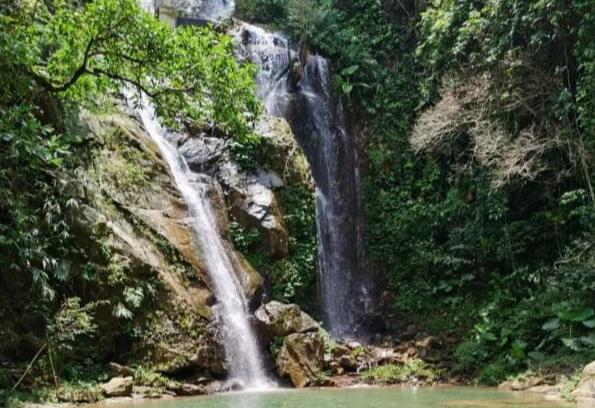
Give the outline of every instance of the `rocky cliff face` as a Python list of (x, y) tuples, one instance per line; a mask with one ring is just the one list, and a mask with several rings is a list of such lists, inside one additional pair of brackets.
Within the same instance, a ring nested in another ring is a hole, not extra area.
[[(115, 333), (120, 333), (129, 323), (140, 335), (130, 340), (131, 354), (124, 359), (140, 359), (166, 372), (192, 368), (210, 374), (220, 374), (225, 371), (223, 354), (219, 343), (211, 309), (214, 301), (203, 260), (188, 218), (187, 209), (155, 145), (139, 123), (126, 108), (119, 104), (109, 113), (98, 115), (84, 115), (81, 121), (88, 126), (88, 137), (95, 145), (86, 167), (81, 170), (78, 178), (79, 198), (84, 204), (77, 218), (77, 235), (89, 241), (83, 246), (89, 249), (89, 253), (100, 252), (98, 269), (105, 279), (98, 279), (97, 297), (101, 292), (143, 288), (147, 281), (154, 282), (144, 297), (152, 299), (139, 305), (121, 304), (130, 311), (130, 316), (101, 316), (101, 325), (112, 326)], [(214, 184), (212, 192), (216, 202), (221, 193)]]
[[(87, 259), (93, 264), (99, 277), (88, 295), (89, 300), (113, 297), (114, 301), (97, 314), (102, 339), (114, 353), (125, 341), (130, 352), (112, 356), (122, 362), (143, 361), (166, 373), (198, 373), (210, 376), (220, 376), (226, 372), (225, 358), (212, 308), (216, 303), (200, 249), (191, 226), (187, 208), (156, 146), (132, 112), (121, 103), (117, 102), (104, 114), (84, 114), (80, 120), (88, 129), (88, 141), (94, 145), (86, 164), (69, 182), (81, 203), (76, 216), (74, 233), (80, 238)], [(212, 137), (201, 132), (178, 136), (178, 147), (194, 170), (199, 170), (210, 185), (211, 200), (227, 250), (234, 251), (230, 230), (230, 216), (245, 229), (257, 229), (260, 233), (255, 250), (273, 259), (284, 259), (289, 253), (289, 237), (276, 191), (290, 183), (309, 184), (306, 162), (299, 154), (286, 124), (280, 119), (263, 118), (258, 129), (261, 135), (268, 139), (267, 168), (256, 163), (248, 172), (232, 159), (229, 140), (223, 137)], [(256, 307), (260, 302), (264, 278), (238, 253), (234, 258), (243, 265), (235, 269), (247, 295)], [(141, 291), (143, 299), (135, 304), (118, 295), (132, 291)], [(134, 336), (123, 335), (128, 330), (134, 331)]]

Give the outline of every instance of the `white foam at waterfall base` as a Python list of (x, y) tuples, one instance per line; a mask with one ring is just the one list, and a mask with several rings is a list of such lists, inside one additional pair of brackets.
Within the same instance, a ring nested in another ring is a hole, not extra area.
[(224, 346), (227, 360), (230, 365), (231, 380), (238, 381), (246, 389), (269, 389), (275, 385), (267, 376), (264, 371), (262, 355), (255, 335), (249, 323), (248, 303), (238, 279), (234, 272), (232, 260), (221, 239), (207, 192), (208, 186), (200, 177), (189, 169), (185, 160), (167, 139), (167, 130), (163, 128), (155, 117), (153, 108), (149, 105), (137, 109), (145, 129), (157, 145), (168, 165), (178, 188), (188, 207), (196, 235), (199, 242), (216, 298), (218, 302), (218, 316), (222, 324)]

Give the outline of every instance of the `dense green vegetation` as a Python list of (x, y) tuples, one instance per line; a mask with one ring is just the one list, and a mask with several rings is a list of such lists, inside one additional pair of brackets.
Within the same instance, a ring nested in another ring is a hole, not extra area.
[[(434, 0), (422, 3), (411, 0), (237, 0), (238, 16), (286, 32), (305, 49), (322, 54), (331, 61), (335, 94), (349, 112), (350, 127), (364, 161), (363, 203), (366, 211), (366, 268), (384, 279), (377, 283), (387, 304), (381, 330), (398, 337), (408, 325), (438, 338), (445, 345), (448, 374), (493, 385), (521, 371), (573, 371), (595, 357), (595, 3), (591, 0)], [(0, 322), (0, 360), (23, 368), (39, 353), (34, 369), (40, 385), (61, 383), (63, 391), (94, 390), (104, 377), (104, 363), (118, 355), (118, 346), (142, 338), (153, 345), (173, 336), (161, 322), (162, 281), (155, 271), (134, 267), (115, 249), (104, 224), (96, 223), (91, 237), (77, 229), (82, 214), (99, 201), (111, 211), (126, 212), (127, 195), (149, 187), (148, 153), (133, 146), (123, 130), (98, 137), (89, 133), (86, 113), (109, 114), (124, 91), (138, 104), (145, 94), (165, 123), (173, 127), (215, 129), (231, 140), (232, 157), (247, 170), (263, 162), (268, 142), (254, 135), (251, 127), (260, 110), (253, 84), (254, 67), (234, 61), (231, 40), (210, 28), (184, 27), (174, 31), (140, 10), (135, 0), (47, 1), (8, 0), (0, 4)], [(231, 232), (235, 245), (266, 278), (269, 296), (316, 312), (316, 244), (313, 194), (306, 181), (279, 188), (278, 195), (289, 237), (289, 257), (273, 261), (255, 250), (260, 234), (232, 222)], [(410, 365), (389, 365), (369, 372), (368, 379), (386, 384), (419, 376), (432, 380), (444, 375), (413, 359)], [(134, 227), (162, 251), (188, 288), (192, 285), (191, 266), (137, 218), (128, 214)], [(204, 333), (206, 321), (200, 313), (179, 322), (194, 339)], [(138, 380), (163, 386), (164, 378), (138, 363)], [(0, 370), (0, 406), (15, 382)], [(113, 200), (102, 177), (121, 189), (122, 201)], [(92, 162), (91, 181), (78, 177), (89, 170)]]
[[(591, 1), (431, 1), (421, 8), (414, 2), (360, 0), (354, 1), (311, 0), (286, 3), (286, 10), (275, 12), (279, 26), (332, 61), (337, 92), (355, 116), (354, 129), (364, 140), (361, 146), (366, 159), (364, 204), (366, 208), (368, 268), (383, 272), (398, 320), (386, 322), (396, 334), (411, 321), (434, 334), (454, 339), (454, 371), (491, 384), (527, 367), (543, 367), (592, 358), (594, 351), (592, 324), (595, 283), (595, 198), (593, 190), (594, 112), (595, 9)], [(253, 0), (245, 10), (256, 13), (269, 2)]]
[[(92, 377), (107, 354), (112, 353), (111, 342), (143, 336), (142, 328), (131, 324), (132, 317), (152, 307), (162, 285), (153, 271), (139, 271), (114, 249), (104, 225), (96, 225), (91, 237), (79, 228), (81, 215), (88, 212), (93, 200), (107, 201), (108, 192), (100, 190), (95, 197), (92, 184), (81, 179), (90, 163), (100, 163), (97, 176), (110, 177), (125, 191), (146, 185), (146, 169), (142, 165), (146, 152), (128, 148), (126, 134), (117, 132), (99, 139), (89, 132), (86, 111), (101, 114), (112, 109), (109, 98), (125, 90), (131, 94), (130, 99), (140, 103), (142, 92), (149, 98), (162, 119), (172, 126), (214, 124), (240, 141), (252, 139), (249, 123), (260, 110), (253, 89), (253, 67), (247, 65), (240, 67), (232, 56), (230, 39), (207, 28), (186, 28), (175, 31), (143, 12), (135, 0), (99, 0), (88, 2), (54, 1), (10, 1), (0, 4), (0, 239), (0, 313), (1, 327), (0, 360), (4, 364), (21, 363), (23, 367), (39, 351), (34, 367), (40, 384)], [(3, 372), (0, 381), (0, 404), (15, 381)], [(103, 148), (119, 153), (107, 157), (96, 154)], [(184, 321), (190, 331), (197, 325), (192, 321)], [(152, 329), (151, 334), (157, 342), (160, 334)]]

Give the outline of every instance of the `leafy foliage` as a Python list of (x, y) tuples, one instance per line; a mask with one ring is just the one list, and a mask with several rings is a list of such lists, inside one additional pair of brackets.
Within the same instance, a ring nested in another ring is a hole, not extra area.
[(74, 100), (89, 99), (89, 92), (118, 91), (123, 84), (149, 96), (156, 107), (156, 113), (171, 125), (181, 116), (194, 121), (213, 120), (222, 128), (241, 134), (246, 132), (245, 111), (258, 112), (258, 104), (251, 85), (254, 71), (250, 65), (240, 66), (231, 57), (231, 40), (207, 28), (199, 29), (189, 27), (173, 30), (141, 10), (136, 1), (123, 1), (97, 0), (79, 7), (77, 3), (61, 3), (54, 9), (46, 8), (45, 3), (38, 4), (32, 13), (25, 6), (3, 18), (5, 28), (2, 33), (3, 57), (13, 72), (30, 78), (48, 92), (63, 92)]
[(235, 12), (238, 17), (247, 21), (258, 23), (273, 23), (278, 24), (286, 19), (287, 10), (286, 7), (286, 0), (240, 0), (236, 2), (236, 8)]
[[(322, 15), (315, 29), (294, 33), (295, 38), (308, 37), (313, 49), (332, 59), (336, 90), (354, 115), (365, 155), (364, 202), (366, 210), (368, 268), (385, 275), (387, 292), (394, 294), (398, 322), (386, 321), (393, 330), (421, 321), (433, 333), (449, 332), (460, 339), (454, 354), (456, 371), (499, 379), (558, 353), (575, 353), (561, 342), (561, 338), (580, 340), (590, 329), (573, 322), (582, 331), (569, 336), (569, 321), (555, 335), (540, 328), (546, 320), (556, 314), (555, 307), (566, 302), (572, 308), (593, 308), (593, 224), (594, 208), (592, 159), (593, 149), (591, 93), (593, 77), (593, 2), (489, 1), (470, 2), (432, 1), (424, 5), (410, 2), (359, 0), (350, 2), (318, 1), (317, 13)], [(478, 373), (479, 366), (487, 367), (485, 374)]]
[(413, 383), (421, 381), (431, 383), (437, 380), (440, 376), (440, 371), (430, 367), (426, 363), (421, 360), (416, 359), (412, 359), (403, 364), (392, 364), (376, 367), (371, 370), (364, 373), (363, 376), (366, 379), (375, 383), (384, 384)]
[(314, 311), (316, 300), (316, 248), (315, 201), (312, 193), (305, 186), (298, 184), (285, 186), (278, 194), (283, 208), (284, 219), (289, 235), (289, 255), (286, 259), (278, 260), (272, 260), (255, 250), (261, 237), (257, 229), (246, 231), (236, 222), (232, 223), (231, 228), (235, 247), (245, 255), (248, 259), (268, 280), (270, 295), (275, 299), (286, 302), (299, 304), (307, 310)]
[(96, 330), (96, 326), (93, 322), (93, 318), (89, 314), (89, 310), (95, 306), (91, 304), (81, 307), (80, 303), (80, 299), (75, 297), (66, 299), (60, 309), (54, 317), (52, 322), (48, 326), (48, 335), (56, 346), (61, 350), (72, 350), (76, 341), (78, 340), (79, 336), (87, 336), (93, 334)]
[[(30, 2), (9, 0), (0, 5), (0, 166), (0, 317), (20, 316), (3, 324), (2, 334), (9, 333), (0, 349), (0, 355), (17, 363), (30, 361), (40, 344), (49, 343), (47, 352), (40, 356), (34, 368), (39, 385), (50, 378), (44, 374), (55, 370), (62, 379), (75, 382), (87, 375), (96, 375), (98, 365), (106, 355), (114, 355), (113, 340), (126, 341), (142, 336), (142, 328), (134, 323), (155, 300), (160, 283), (155, 271), (140, 268), (114, 248), (110, 226), (103, 220), (93, 218), (93, 206), (101, 202), (108, 211), (126, 211), (106, 197), (102, 177), (121, 190), (123, 195), (147, 184), (147, 169), (141, 167), (146, 154), (117, 132), (105, 141), (95, 137), (85, 122), (91, 115), (86, 113), (113, 109), (112, 97), (121, 99), (125, 92), (131, 102), (150, 101), (163, 122), (170, 126), (216, 127), (240, 144), (252, 138), (252, 122), (259, 112), (253, 81), (254, 67), (248, 64), (239, 65), (233, 57), (231, 39), (209, 28), (185, 27), (175, 31), (143, 11), (135, 0), (51, 1)], [(102, 149), (113, 149), (113, 161), (93, 162), (106, 157), (96, 154)], [(100, 179), (85, 180), (92, 166)], [(92, 183), (98, 183), (97, 191), (92, 190)]]

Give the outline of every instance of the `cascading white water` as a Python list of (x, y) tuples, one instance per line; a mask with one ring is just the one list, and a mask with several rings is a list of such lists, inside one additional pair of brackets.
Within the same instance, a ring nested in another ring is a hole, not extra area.
[(286, 76), (289, 69), (289, 65), (294, 53), (289, 47), (289, 41), (282, 35), (268, 32), (259, 27), (243, 23), (235, 28), (235, 32), (231, 33), (235, 36), (237, 47), (243, 47), (243, 57), (247, 58), (259, 67), (256, 78), (257, 94), (263, 102), (266, 112), (271, 115), (283, 116), (284, 110), (288, 103), (289, 93), (286, 88)]
[(320, 274), (319, 285), (325, 318), (329, 331), (337, 337), (358, 335), (356, 322), (355, 309), (362, 301), (362, 293), (356, 285), (356, 281), (362, 281), (359, 275), (359, 226), (358, 217), (356, 164), (356, 151), (353, 141), (344, 126), (340, 108), (331, 100), (329, 63), (321, 56), (310, 55), (307, 60), (299, 87), (297, 104), (302, 117), (294, 127), (303, 144), (311, 165), (316, 185), (317, 211), (317, 227), (319, 251), (318, 255)]
[[(317, 207), (318, 258), (320, 275), (319, 283), (326, 326), (334, 336), (357, 336), (354, 312), (355, 304), (365, 302), (368, 290), (365, 284), (355, 287), (354, 282), (359, 271), (359, 261), (361, 254), (361, 235), (359, 222), (357, 155), (353, 142), (344, 127), (340, 107), (331, 101), (330, 78), (327, 61), (320, 56), (309, 55), (301, 63), (295, 60), (296, 53), (288, 45), (288, 40), (280, 34), (269, 33), (262, 29), (248, 24), (240, 24), (233, 33), (240, 56), (257, 64), (260, 69), (257, 78), (258, 94), (263, 101), (268, 114), (285, 117), (291, 126), (310, 163), (316, 185)], [(361, 277), (357, 277), (360, 282), (365, 282)]]
[[(234, 0), (153, 0), (159, 3), (165, 1), (171, 7), (172, 7), (178, 11), (181, 17), (190, 17), (217, 22), (224, 20), (232, 16), (235, 6)], [(143, 1), (152, 1), (150, 0), (140, 0)]]
[[(151, 105), (142, 100), (141, 106), (136, 108), (146, 130), (158, 146), (169, 167), (178, 188), (187, 205), (192, 219), (192, 223), (204, 257), (208, 273), (212, 283), (214, 292), (220, 306), (217, 315), (222, 324), (223, 339), (226, 357), (231, 369), (231, 379), (239, 381), (244, 388), (255, 389), (266, 389), (276, 385), (265, 374), (262, 355), (255, 335), (250, 324), (248, 303), (240, 283), (234, 271), (234, 264), (230, 257), (236, 255), (227, 251), (217, 227), (216, 219), (207, 194), (207, 186), (200, 176), (190, 170), (184, 158), (167, 139), (168, 132), (159, 122)], [(190, 15), (194, 14), (213, 21), (229, 17), (233, 12), (234, 0), (168, 0), (169, 4), (180, 10), (184, 10)], [(159, 0), (140, 0), (141, 7), (151, 14), (159, 4)], [(124, 92), (130, 96), (130, 92)]]
[[(325, 320), (329, 331), (336, 336), (346, 336), (357, 335), (354, 313), (356, 303), (362, 303), (362, 295), (368, 292), (366, 286), (353, 287), (359, 268), (361, 234), (358, 219), (358, 193), (357, 152), (351, 139), (344, 127), (340, 107), (331, 101), (330, 78), (327, 61), (320, 56), (310, 55), (297, 62), (288, 40), (282, 35), (268, 32), (258, 27), (247, 24), (241, 24), (234, 28), (238, 55), (257, 64), (260, 68), (257, 78), (257, 90), (268, 114), (285, 117), (290, 124), (310, 163), (317, 188), (317, 227), (319, 247), (318, 260), (320, 275), (319, 284)], [(234, 7), (232, 0), (170, 0), (185, 16), (216, 21), (232, 15)]]
[(208, 187), (198, 174), (194, 173), (189, 169), (185, 160), (178, 152), (176, 147), (167, 140), (168, 133), (154, 116), (154, 112), (150, 104), (138, 109), (138, 113), (146, 130), (158, 146), (169, 167), (178, 188), (187, 205), (213, 287), (214, 293), (220, 306), (218, 315), (222, 323), (224, 346), (228, 362), (231, 368), (231, 378), (240, 382), (244, 388), (255, 389), (269, 389), (273, 384), (264, 371), (262, 358), (256, 337), (250, 325), (248, 303), (238, 279), (234, 272), (233, 262), (221, 239), (207, 192)]

